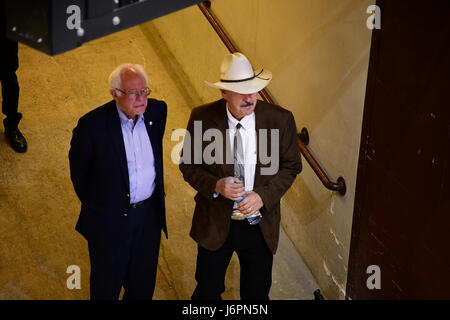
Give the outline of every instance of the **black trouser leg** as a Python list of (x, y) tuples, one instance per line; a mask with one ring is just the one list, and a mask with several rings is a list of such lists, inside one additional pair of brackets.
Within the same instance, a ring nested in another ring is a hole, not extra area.
[(2, 112), (7, 116), (4, 120), (4, 125), (6, 129), (13, 129), (18, 126), (18, 124), (22, 118), (22, 114), (18, 112), (19, 86), (17, 81), (17, 77), (15, 72), (5, 72), (1, 74), (2, 94)]
[(225, 290), (225, 277), (226, 271), (232, 256), (233, 251), (228, 238), (224, 245), (218, 251), (210, 251), (198, 245), (198, 250), (196, 270), (195, 276), (197, 283), (195, 290), (191, 298), (193, 300), (221, 300), (221, 295)]
[(22, 116), (18, 111), (19, 86), (16, 74), (16, 70), (18, 69), (18, 42), (10, 40), (6, 38), (2, 38), (1, 42), (2, 52), (2, 58), (0, 62), (0, 79), (2, 87), (2, 111), (7, 117), (4, 121), (5, 129), (14, 129), (18, 124)]
[(120, 294), (122, 283), (126, 273), (127, 264), (126, 247), (115, 248), (115, 250), (110, 250), (100, 249), (91, 243), (89, 243), (89, 250), (91, 270), (90, 277), (90, 300), (117, 300)]
[(124, 283), (125, 292), (123, 298), (125, 300), (151, 300), (155, 289), (159, 251), (160, 247), (161, 229), (161, 223), (159, 215), (160, 207), (157, 195), (153, 195), (150, 202), (145, 208), (132, 210), (130, 214), (134, 214), (134, 223), (133, 240), (131, 250), (131, 255)]
[(241, 300), (268, 300), (272, 281), (272, 275), (273, 255), (266, 245), (261, 232), (258, 226), (252, 226), (245, 222), (237, 224), (240, 229), (239, 236), (239, 242), (236, 246), (240, 265), (240, 290)]

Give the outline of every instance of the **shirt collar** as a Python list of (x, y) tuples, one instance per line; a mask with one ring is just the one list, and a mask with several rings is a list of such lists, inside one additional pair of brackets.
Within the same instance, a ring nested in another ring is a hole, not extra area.
[(244, 117), (239, 121), (232, 115), (228, 108), (228, 103), (226, 103), (226, 109), (229, 122), (230, 123), (231, 123), (233, 129), (235, 128), (238, 123), (240, 123), (242, 126), (244, 130), (253, 128), (251, 127), (254, 126), (255, 113), (253, 111), (251, 114)]
[[(133, 119), (129, 119), (116, 103), (116, 107), (119, 115), (120, 120), (122, 125), (126, 125), (128, 123), (133, 123)], [(139, 114), (141, 115), (138, 115), (138, 119), (136, 123), (136, 124), (141, 121), (144, 121), (144, 117), (143, 114)]]

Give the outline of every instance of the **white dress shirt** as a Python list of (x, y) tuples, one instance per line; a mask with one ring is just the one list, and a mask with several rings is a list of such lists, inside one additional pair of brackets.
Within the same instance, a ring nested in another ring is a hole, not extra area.
[(227, 106), (226, 108), (228, 119), (229, 134), (231, 149), (231, 154), (234, 154), (234, 136), (236, 132), (236, 126), (239, 122), (241, 125), (240, 133), (243, 141), (244, 157), (245, 185), (244, 187), (245, 191), (249, 191), (253, 190), (254, 179), (255, 175), (257, 155), (256, 138), (255, 120), (255, 116), (254, 112), (244, 117), (239, 121), (231, 114)]

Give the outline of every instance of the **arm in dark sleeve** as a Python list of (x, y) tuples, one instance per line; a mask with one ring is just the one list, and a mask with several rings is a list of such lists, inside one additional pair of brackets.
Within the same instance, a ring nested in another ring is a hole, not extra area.
[(93, 154), (93, 142), (90, 136), (86, 123), (80, 120), (74, 129), (69, 152), (70, 175), (75, 191), (80, 201), (85, 204), (87, 203), (89, 198), (87, 194), (88, 190), (89, 165)]

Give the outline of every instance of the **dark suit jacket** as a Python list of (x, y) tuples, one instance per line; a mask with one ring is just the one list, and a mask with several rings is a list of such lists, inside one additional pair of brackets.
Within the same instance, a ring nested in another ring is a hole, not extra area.
[[(81, 117), (74, 130), (69, 153), (71, 179), (76, 193), (81, 202), (81, 210), (76, 228), (87, 240), (107, 249), (122, 240), (125, 231), (124, 227), (130, 202), (129, 179), (126, 155), (120, 121), (114, 100), (95, 109)], [(163, 167), (163, 146), (162, 141), (165, 129), (167, 110), (166, 102), (150, 99), (144, 114), (146, 128), (150, 139), (155, 159), (156, 179), (156, 187), (154, 192), (160, 197), (161, 206), (160, 211), (161, 225), (167, 237), (165, 213)]]
[[(277, 173), (272, 175), (261, 175), (261, 168), (271, 166), (268, 164), (262, 165), (260, 157), (258, 143), (257, 148), (258, 152), (254, 183), (254, 191), (259, 194), (263, 201), (264, 205), (261, 210), (263, 217), (259, 225), (265, 240), (271, 252), (275, 254), (278, 245), (280, 217), (280, 199), (289, 188), (297, 175), (302, 170), (300, 151), (297, 141), (295, 120), (291, 112), (279, 106), (272, 105), (258, 100), (255, 110), (255, 123), (258, 137), (259, 129), (268, 129), (268, 146), (267, 150), (271, 150), (270, 129), (279, 129), (279, 168)], [(203, 247), (213, 251), (219, 249), (227, 238), (229, 231), (233, 202), (220, 195), (217, 199), (213, 197), (217, 180), (224, 177), (233, 176), (233, 163), (226, 164), (224, 155), (224, 164), (207, 164), (202, 160), (201, 164), (194, 164), (194, 142), (191, 146), (192, 164), (181, 163), (180, 168), (184, 178), (198, 192), (195, 197), (196, 204), (190, 236)], [(202, 133), (211, 128), (219, 129), (222, 133), (225, 141), (228, 120), (226, 110), (226, 101), (222, 99), (215, 102), (198, 107), (193, 110), (186, 130), (190, 133), (192, 142), (194, 141), (194, 121), (202, 121)], [(202, 150), (212, 142), (202, 141)], [(187, 147), (185, 138), (183, 156)], [(224, 142), (223, 156), (227, 147)]]

